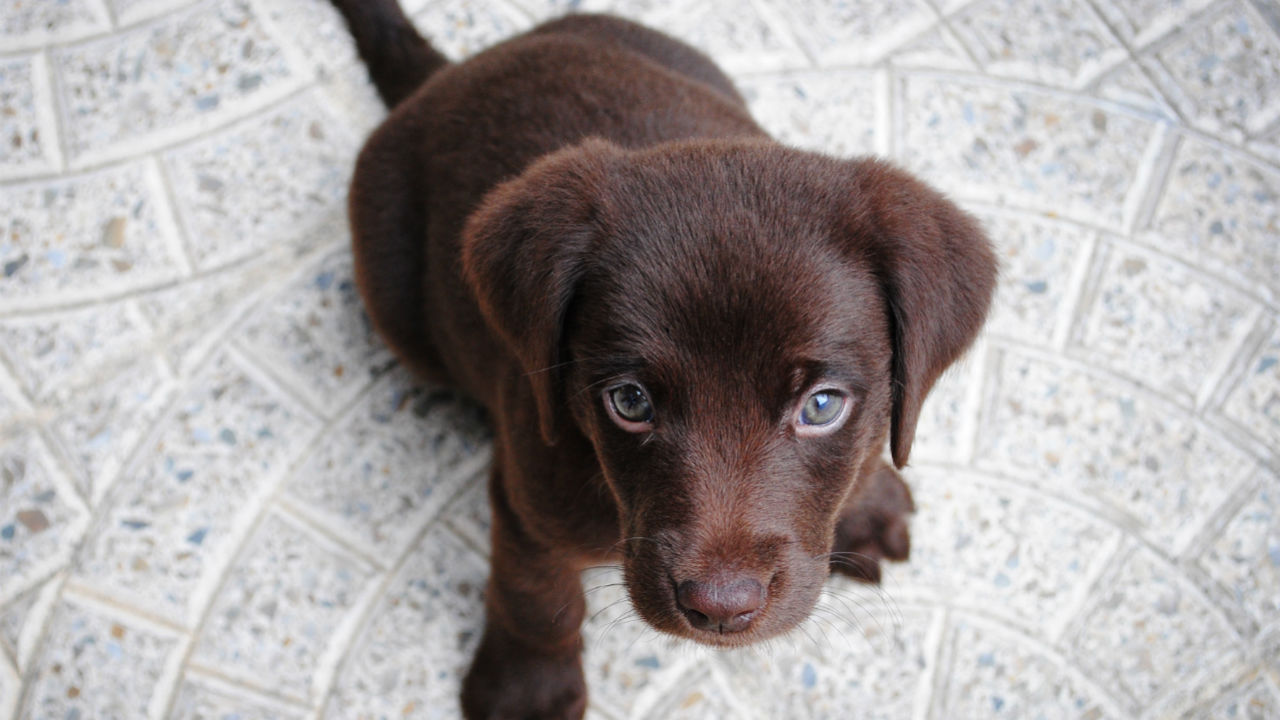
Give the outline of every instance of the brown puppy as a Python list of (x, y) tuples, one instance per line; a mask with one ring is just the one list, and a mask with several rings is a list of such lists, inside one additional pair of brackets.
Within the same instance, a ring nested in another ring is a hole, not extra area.
[(375, 325), (404, 362), (426, 378), (460, 387), (489, 408), (495, 427), (492, 556), (485, 634), (462, 691), (468, 718), (578, 718), (587, 702), (579, 656), (584, 603), (578, 572), (606, 557), (621, 561), (634, 607), (653, 628), (713, 645), (740, 645), (786, 632), (809, 615), (831, 566), (875, 581), (880, 558), (906, 558), (911, 495), (880, 455), (887, 441), (897, 467), (907, 461), (918, 413), (934, 381), (974, 338), (988, 309), (996, 272), (992, 250), (975, 222), (930, 188), (881, 161), (834, 159), (779, 146), (754, 123), (731, 82), (705, 56), (663, 35), (615, 18), (576, 15), (550, 23), (453, 66), (416, 34), (393, 0), (337, 0), (391, 114), (369, 140), (359, 158), (349, 200), (359, 284)]

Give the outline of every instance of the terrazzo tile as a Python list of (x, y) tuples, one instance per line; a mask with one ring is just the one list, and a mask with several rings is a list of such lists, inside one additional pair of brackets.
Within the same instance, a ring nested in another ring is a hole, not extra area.
[(298, 87), (300, 79), (290, 68), (280, 46), (255, 15), (249, 0), (209, 0), (141, 27), (54, 51), (54, 66), (64, 104), (64, 124), (72, 164), (82, 165), (124, 155), (182, 138), (260, 106)]
[(1275, 682), (1265, 677), (1259, 677), (1244, 687), (1223, 696), (1206, 709), (1201, 709), (1187, 713), (1184, 718), (1211, 718), (1227, 720), (1264, 720), (1271, 718), (1280, 717), (1280, 691)]
[(22, 688), (22, 683), (16, 672), (10, 665), (6, 658), (0, 652), (0, 716), (11, 717), (15, 715)]
[(1223, 403), (1222, 413), (1252, 434), (1275, 448), (1280, 446), (1280, 327), (1277, 327), (1254, 355), (1246, 360), (1246, 369)]
[(308, 93), (287, 101), (244, 122), (165, 154), (165, 163), (190, 241), (190, 253), (198, 270), (221, 265), (275, 245), (281, 237), (308, 233), (318, 225), (343, 226), (345, 222), (334, 215), (342, 210), (358, 143), (322, 106), (314, 93)]
[(950, 30), (940, 25), (925, 32), (895, 49), (886, 59), (889, 65), (902, 68), (973, 71), (977, 69), (976, 64), (963, 45)]
[(191, 656), (191, 663), (214, 669), (223, 676), (257, 684), (270, 677), (266, 689), (299, 700), (318, 700), (327, 688), (319, 684), (318, 664), (323, 657), (339, 650), (332, 645), (341, 626), (357, 621), (354, 611), (363, 596), (376, 590), (375, 569), (326, 541), (322, 542), (274, 514), (268, 514), (229, 571), (211, 606)]
[(1205, 8), (1213, 4), (1217, 0), (1129, 0), (1115, 3), (1105, 2), (1095, 4), (1095, 9), (1108, 20), (1111, 27), (1127, 42), (1140, 47), (1180, 26)]
[(96, 375), (104, 368), (129, 363), (139, 348), (148, 345), (151, 332), (127, 303), (104, 303), (66, 312), (23, 316), (0, 322), (0, 355), (9, 361), (23, 387), (33, 398), (40, 399), (59, 393), (67, 386), (85, 385), (97, 380)]
[(1106, 366), (1188, 405), (1193, 404), (1208, 374), (1221, 362), (1254, 323), (1256, 304), (1176, 262), (1153, 253), (1113, 246), (1104, 246), (1105, 261), (1097, 281), (1099, 285), (1092, 303), (1082, 308), (1083, 315), (1072, 342), (1073, 350), (1094, 363)]
[(101, 505), (96, 533), (85, 542), (77, 561), (76, 578), (180, 625), (194, 622), (192, 598), (212, 581), (236, 543), (236, 537), (288, 463), (312, 438), (319, 423), (225, 355), (218, 355), (160, 421), (160, 431), (145, 443), (137, 464), (128, 468)]
[(10, 655), (19, 671), (25, 671), (40, 639), (41, 631), (52, 610), (62, 586), (62, 574), (36, 584), (10, 600), (0, 609), (0, 643)]
[(813, 631), (825, 635), (821, 643), (805, 642), (799, 634), (789, 643), (777, 642), (766, 648), (746, 651), (717, 658), (728, 668), (725, 673), (728, 686), (743, 705), (754, 709), (761, 718), (864, 718), (868, 720), (895, 720), (912, 717), (916, 696), (930, 670), (931, 654), (925, 641), (932, 617), (921, 609), (905, 608), (897, 615), (860, 620), (833, 608), (832, 612), (821, 614), (826, 620), (813, 624)]
[(820, 65), (851, 64), (870, 64), (932, 26), (937, 21), (933, 11), (921, 0), (906, 0), (902, 2), (880, 3), (863, 1), (830, 3), (822, 2), (771, 2), (791, 25), (800, 43)]
[(958, 36), (967, 41), (988, 74), (1068, 87), (1078, 87), (1102, 70), (1124, 59), (1128, 54), (1084, 0), (1037, 0), (1030, 2), (1011, 2), (1007, 0), (985, 0), (967, 6), (950, 19)]
[(154, 166), (142, 160), (86, 175), (63, 176), (51, 181), (7, 186), (0, 196), (0, 308), (11, 310), (92, 299), (160, 283), (180, 276), (184, 264), (176, 252), (176, 232), (164, 200), (164, 190)]
[(1144, 154), (1144, 143), (1133, 140), (1150, 137), (1155, 127), (1150, 121), (1122, 114), (1089, 102), (1036, 91), (973, 83), (948, 77), (921, 74), (907, 76), (902, 101), (913, 110), (904, 119), (898, 146), (905, 164), (945, 190), (966, 198), (1016, 205), (1117, 228), (1123, 225), (1126, 200)]
[(221, 343), (233, 324), (243, 316), (268, 292), (274, 289), (277, 275), (287, 271), (288, 267), (284, 262), (268, 262), (264, 257), (261, 262), (229, 267), (139, 296), (135, 301), (157, 337), (161, 339), (161, 350), (169, 366), (182, 375), (187, 375)]
[(749, 709), (741, 707), (735, 702), (731, 693), (725, 689), (715, 676), (694, 672), (692, 677), (682, 686), (668, 691), (660, 704), (644, 716), (650, 720), (706, 720), (710, 718), (734, 718), (738, 720), (746, 720), (757, 717)]
[(754, 117), (772, 135), (782, 143), (800, 148), (848, 157), (871, 154), (877, 151), (876, 111), (877, 103), (874, 78), (870, 71), (855, 71), (839, 72), (806, 72), (750, 77), (739, 85)]
[(984, 623), (979, 624), (960, 615), (953, 621), (944, 650), (951, 662), (933, 706), (932, 717), (942, 720), (948, 718), (1032, 718), (1048, 720), (1123, 718), (1103, 692), (1074, 676), (1062, 658), (1030, 639), (1003, 628)]
[(489, 431), (478, 408), (449, 392), (414, 385), (406, 373), (400, 371), (381, 382), (328, 431), (329, 440), (316, 450), (286, 485), (286, 493), (325, 519), (326, 524), (356, 537), (378, 557), (397, 557), (424, 525), (439, 513), (444, 504), (468, 484), (484, 485), (487, 481)]
[(366, 720), (406, 716), (440, 720), (459, 717), (458, 698), (461, 680), (478, 643), (483, 621), (482, 589), (488, 572), (484, 562), (440, 525), (427, 533), (386, 587), (384, 596), (376, 603), (364, 627), (353, 644), (328, 699), (323, 717)]
[(1187, 27), (1168, 44), (1154, 51), (1154, 56), (1167, 71), (1178, 91), (1172, 98), (1197, 123), (1209, 131), (1237, 141), (1268, 127), (1280, 118), (1280, 51), (1280, 39), (1247, 2), (1223, 3), (1220, 9), (1204, 21)]
[(1171, 123), (1177, 121), (1177, 114), (1171, 106), (1169, 102), (1135, 60), (1129, 60), (1106, 72), (1095, 81), (1093, 92), (1100, 98), (1120, 103), (1131, 107), (1138, 111), (1153, 114)]
[(1119, 568), (1099, 582), (1097, 592), (1079, 614), (1080, 626), (1069, 633), (1065, 642), (1069, 652), (1093, 681), (1113, 692), (1132, 714), (1152, 704), (1161, 694), (1174, 689), (1199, 672), (1237, 652), (1233, 633), (1177, 571), (1157, 560), (1146, 548), (1136, 547), (1122, 553)]
[(151, 356), (144, 356), (115, 371), (101, 376), (97, 382), (74, 388), (60, 388), (51, 395), (60, 411), (49, 427), (63, 445), (76, 473), (76, 482), (82, 493), (92, 504), (101, 498), (127, 459), (173, 397), (174, 386), (163, 366)]
[(355, 286), (353, 262), (349, 247), (342, 246), (325, 254), (304, 269), (275, 295), (265, 298), (242, 324), (235, 337), (250, 355), (284, 373), (293, 385), (328, 416), (344, 406), (393, 362), (391, 353), (376, 335), (363, 307)]
[(4, 0), (0, 5), (0, 48), (9, 51), (20, 48), (41, 46), (52, 41), (64, 42), (109, 29), (109, 21), (101, 2), (94, 0)]
[(56, 170), (60, 163), (60, 154), (55, 136), (49, 135), (54, 129), (52, 102), (48, 92), (46, 60), (42, 54), (0, 58), (0, 178), (11, 178), (46, 173)]
[(437, 49), (451, 59), (459, 61), (531, 27), (533, 23), (529, 17), (501, 0), (434, 0), (420, 9), (410, 13), (412, 21)]
[(911, 461), (963, 462), (969, 444), (970, 428), (976, 408), (971, 407), (970, 392), (972, 385), (981, 381), (981, 369), (975, 360), (975, 354), (971, 351), (961, 361), (944, 372), (930, 392), (920, 414), (911, 451)]
[(624, 588), (621, 572), (618, 568), (606, 567), (584, 572), (582, 582), (587, 601), (587, 613), (582, 632), (585, 649), (583, 655), (584, 669), (592, 703), (621, 718), (635, 717), (644, 714), (644, 708), (653, 705), (670, 694), (670, 689), (694, 668), (706, 664), (712, 653), (701, 647), (653, 631), (639, 619)]
[(1185, 259), (1191, 264), (1214, 272), (1272, 298), (1280, 297), (1280, 245), (1274, 241), (1280, 233), (1280, 173), (1222, 148), (1191, 138), (1183, 138), (1170, 170), (1167, 184), (1145, 233), (1138, 234), (1147, 244)]
[(976, 465), (1020, 476), (1063, 495), (1097, 503), (1121, 515), (1156, 546), (1172, 555), (1181, 552), (1218, 506), (1253, 473), (1254, 460), (1177, 407), (1140, 392), (1125, 383), (1008, 350), (999, 356), (990, 383), (996, 390), (980, 422)]
[(306, 708), (287, 704), (276, 699), (258, 696), (229, 683), (211, 678), (188, 675), (182, 682), (172, 706), (173, 710), (167, 717), (171, 720), (302, 720), (311, 716)]
[(904, 592), (922, 593), (956, 607), (965, 607), (1000, 616), (1049, 640), (1048, 635), (1064, 624), (1083, 590), (1119, 540), (1120, 534), (1085, 511), (1011, 484), (986, 481), (979, 476), (925, 465), (911, 468), (907, 475), (918, 510), (912, 521), (912, 556), (908, 563), (890, 565), (888, 570)]
[(1280, 476), (1262, 473), (1258, 491), (1230, 520), (1223, 531), (1210, 545), (1197, 562), (1227, 590), (1232, 601), (1245, 610), (1256, 626), (1263, 626), (1280, 618)]
[(120, 25), (131, 25), (143, 20), (182, 8), (193, 4), (197, 0), (106, 0)]
[[(143, 718), (149, 716), (155, 690), (180, 643), (179, 638), (170, 632), (112, 612), (97, 606), (65, 601), (55, 610), (48, 632), (63, 641), (45, 644), (35, 664), (23, 707), (18, 716), (23, 720), (42, 718)], [(112, 672), (112, 668), (127, 668), (128, 672)]]
[(0, 575), (5, 581), (0, 587), (0, 603), (6, 602), (67, 564), (89, 521), (87, 510), (66, 481), (59, 476), (60, 471), (48, 448), (32, 429), (24, 428), (0, 438)]
[(449, 509), (447, 519), (450, 526), (461, 536), (487, 556), (490, 548), (491, 517), (488, 499), (488, 474), (478, 478), (468, 489), (463, 491)]
[(1000, 268), (999, 284), (985, 331), (991, 335), (1048, 347), (1070, 320), (1062, 315), (1073, 292), (1079, 267), (1097, 241), (1097, 232), (1046, 217), (979, 211), (977, 215), (996, 247)]

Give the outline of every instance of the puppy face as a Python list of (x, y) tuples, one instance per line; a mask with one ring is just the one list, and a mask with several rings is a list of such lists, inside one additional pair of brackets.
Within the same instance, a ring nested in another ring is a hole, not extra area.
[(545, 159), (492, 193), (468, 225), (464, 240), (464, 267), (487, 319), (510, 346), (533, 382), (542, 432), (548, 443), (572, 427), (589, 439), (618, 510), (627, 586), (637, 610), (655, 628), (711, 644), (734, 646), (785, 632), (808, 615), (826, 577), (835, 523), (860, 467), (889, 438), (895, 461), (905, 464), (919, 406), (938, 374), (964, 349), (982, 321), (993, 281), (990, 248), (972, 221), (931, 190), (886, 165), (837, 161), (764, 143), (723, 141), (673, 144), (635, 153), (593, 140)]

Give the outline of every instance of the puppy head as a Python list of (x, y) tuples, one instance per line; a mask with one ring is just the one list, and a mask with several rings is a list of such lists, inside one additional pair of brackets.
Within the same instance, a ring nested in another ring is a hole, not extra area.
[(627, 588), (640, 614), (657, 629), (716, 645), (739, 645), (786, 631), (808, 616), (825, 580), (835, 525), (861, 466), (889, 440), (895, 464), (906, 464), (920, 407), (937, 376), (970, 344), (984, 317), (994, 285), (995, 259), (977, 224), (940, 195), (888, 165), (873, 161), (841, 161), (754, 141), (684, 142), (636, 152), (592, 140), (544, 159), (493, 192), (468, 224), (464, 241), (464, 269), (490, 325), (505, 339), (533, 382), (541, 431), (547, 443), (571, 429), (590, 439), (618, 508)]

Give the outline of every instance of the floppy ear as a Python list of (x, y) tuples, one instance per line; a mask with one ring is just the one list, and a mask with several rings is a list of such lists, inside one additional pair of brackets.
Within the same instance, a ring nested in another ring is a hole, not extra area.
[(893, 347), (891, 453), (896, 467), (906, 465), (922, 403), (940, 374), (968, 348), (982, 326), (994, 292), (998, 264), (990, 244), (977, 221), (932, 188), (887, 163), (870, 159), (853, 161), (852, 188), (843, 219), (847, 252), (869, 265), (878, 276), (888, 306)]
[(467, 221), (462, 236), (462, 270), (488, 324), (513, 352), (532, 386), (542, 437), (549, 444), (555, 444), (560, 411), (557, 399), (560, 377), (559, 364), (565, 314), (583, 273), (588, 254), (599, 236), (597, 203), (602, 196), (610, 161), (623, 151), (607, 142), (592, 139), (539, 160), (518, 176), (491, 189)]

